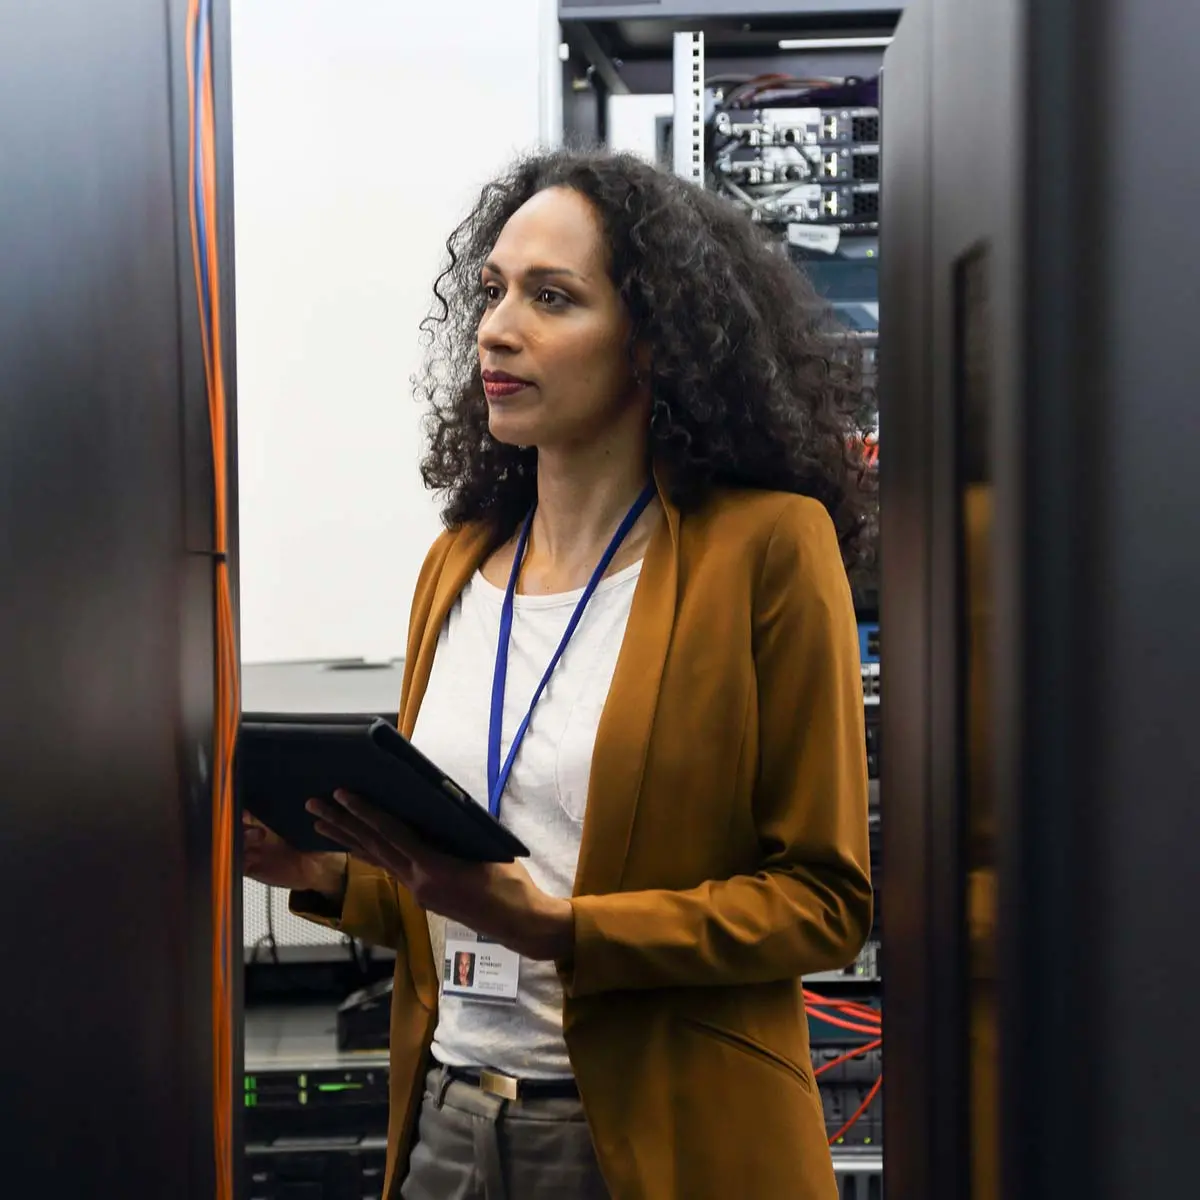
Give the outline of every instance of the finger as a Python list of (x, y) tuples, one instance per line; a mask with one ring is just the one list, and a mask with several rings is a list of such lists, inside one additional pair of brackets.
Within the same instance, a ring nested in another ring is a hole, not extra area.
[(408, 880), (412, 873), (414, 865), (412, 860), (408, 858), (399, 850), (377, 835), (351, 835), (344, 832), (335, 833), (351, 854), (375, 865), (400, 879)]
[(339, 789), (334, 792), (334, 799), (346, 812), (409, 856), (414, 858), (428, 856), (431, 852), (427, 844), (407, 825), (351, 793)]
[(242, 870), (244, 874), (257, 878), (268, 865), (260, 856), (252, 851), (250, 851), (243, 856), (242, 865)]
[(314, 830), (322, 836), (336, 842), (348, 852), (357, 857), (362, 857), (366, 849), (360, 841), (342, 827), (319, 818), (314, 823)]
[[(315, 799), (308, 804), (308, 809), (339, 832), (334, 836), (342, 845), (350, 841), (361, 848), (362, 856), (375, 863), (408, 886), (415, 866), (435, 871), (445, 860), (431, 850), (402, 823), (379, 811), (359, 797), (340, 789), (334, 793), (335, 801)], [(349, 811), (352, 804), (357, 812)]]
[(367, 824), (349, 812), (339, 804), (330, 800), (312, 799), (305, 805), (309, 812), (328, 825), (340, 831), (339, 836), (343, 835), (363, 844), (367, 843), (373, 839), (379, 840), (379, 834)]
[(405, 865), (410, 857), (405, 846), (389, 836), (390, 830), (382, 832), (359, 817), (349, 812), (343, 805), (330, 801), (313, 800), (307, 808), (328, 825), (339, 831), (336, 837), (344, 842), (347, 838), (370, 852), (374, 858)]
[(396, 865), (390, 865), (371, 852), (369, 848), (356, 841), (341, 830), (319, 819), (314, 826), (317, 832), (343, 846), (352, 857), (359, 859), (391, 874), (397, 874)]

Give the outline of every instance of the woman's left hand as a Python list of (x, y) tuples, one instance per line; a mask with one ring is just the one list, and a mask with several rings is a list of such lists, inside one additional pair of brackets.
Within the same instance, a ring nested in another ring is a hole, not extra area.
[(339, 790), (332, 801), (310, 800), (306, 808), (318, 818), (317, 828), (323, 835), (345, 846), (351, 855), (383, 869), (407, 889), (422, 908), (444, 916), (532, 960), (564, 960), (570, 956), (575, 935), (571, 903), (540, 890), (521, 863), (483, 864), (462, 861), (433, 850), (405, 825), (349, 793)]

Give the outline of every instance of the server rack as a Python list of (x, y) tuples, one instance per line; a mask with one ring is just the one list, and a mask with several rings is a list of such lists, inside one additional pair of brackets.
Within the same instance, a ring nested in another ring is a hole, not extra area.
[[(755, 205), (752, 214), (804, 268), (841, 316), (849, 344), (872, 372), (877, 347), (879, 240), (879, 109), (869, 98), (901, 6), (724, 4), (658, 4), (635, 13), (630, 7), (562, 4), (559, 9), (569, 53), (563, 75), (568, 139), (634, 149), (683, 177), (726, 193), (732, 204)], [(821, 1075), (822, 1095), (843, 1200), (879, 1200), (882, 1194), (883, 1108), (876, 1083), (882, 1073), (878, 1050)], [(881, 646), (877, 583), (869, 572), (856, 578), (871, 785), (872, 866), (881, 883)], [(726, 81), (768, 73), (850, 77), (852, 87), (828, 93), (837, 100), (739, 102)], [(882, 920), (859, 959), (846, 970), (807, 981), (830, 995), (880, 1002)], [(814, 1065), (819, 1069), (845, 1053), (856, 1039), (812, 1017)], [(846, 1133), (842, 1128), (866, 1101), (868, 1107)], [(785, 50), (794, 40), (818, 45)], [(779, 208), (780, 192), (791, 207)]]

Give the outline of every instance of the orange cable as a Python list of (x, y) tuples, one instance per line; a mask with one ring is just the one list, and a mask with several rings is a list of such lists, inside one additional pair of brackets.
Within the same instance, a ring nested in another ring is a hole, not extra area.
[[(214, 108), (211, 44), (206, 27), (201, 45), (201, 79), (195, 77), (194, 52), (202, 35), (198, 0), (189, 0), (186, 38), (189, 93), (189, 211), (212, 444), (214, 491), (214, 611), (216, 640), (213, 739), (212, 880), (212, 938), (213, 1134), (217, 1200), (234, 1200), (233, 1126), (232, 983), (234, 974), (232, 912), (234, 842), (233, 759), (240, 714), (240, 704), (235, 623), (229, 569), (227, 412), (221, 331)], [(201, 265), (197, 184), (200, 190), (207, 240), (204, 265), (207, 269), (207, 296)], [(200, 146), (195, 145), (196, 115), (200, 118)], [(200, 157), (200, 179), (196, 177), (197, 149)], [(206, 322), (206, 300), (212, 328)]]

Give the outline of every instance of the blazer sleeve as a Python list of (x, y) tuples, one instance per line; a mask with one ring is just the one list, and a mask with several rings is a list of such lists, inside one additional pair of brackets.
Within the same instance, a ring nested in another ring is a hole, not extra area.
[(289, 898), (289, 910), (296, 915), (369, 944), (399, 950), (405, 942), (396, 882), (390, 876), (377, 868), (349, 856), (345, 892), (340, 906), (331, 903), (317, 892), (291, 892)]
[(762, 858), (756, 873), (711, 881), (688, 891), (653, 890), (574, 898), (575, 946), (571, 962), (559, 964), (566, 992), (574, 998), (615, 990), (766, 983), (845, 966), (859, 952), (871, 928), (873, 898), (869, 872), (867, 779), (861, 669), (855, 616), (834, 526), (818, 502), (796, 498), (781, 512), (767, 544), (755, 597), (754, 660), (758, 704), (759, 756), (753, 804)]

